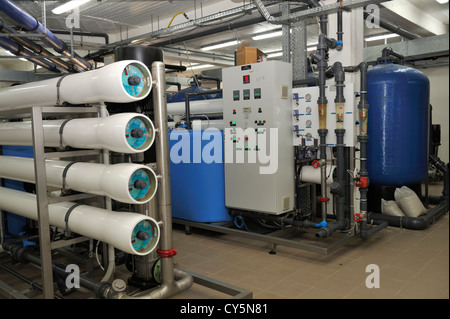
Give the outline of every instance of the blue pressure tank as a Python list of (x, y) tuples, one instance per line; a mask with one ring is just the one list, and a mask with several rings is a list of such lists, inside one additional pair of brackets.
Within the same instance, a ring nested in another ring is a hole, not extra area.
[(418, 70), (389, 62), (384, 62), (369, 69), (367, 75), (367, 99), (369, 104), (367, 133), (369, 137), (367, 148), (367, 167), (371, 186), (398, 186), (420, 184), (427, 175), (429, 146), (429, 106), (430, 84), (428, 77)]

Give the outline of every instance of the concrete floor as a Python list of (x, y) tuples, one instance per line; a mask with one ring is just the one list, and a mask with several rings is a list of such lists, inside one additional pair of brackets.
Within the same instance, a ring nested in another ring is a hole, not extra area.
[[(278, 245), (275, 254), (269, 254), (270, 247), (267, 243), (253, 239), (244, 239), (239, 236), (225, 234), (199, 229), (192, 229), (191, 235), (186, 235), (183, 225), (174, 225), (173, 234), (174, 246), (178, 253), (174, 258), (177, 267), (203, 275), (209, 278), (249, 290), (255, 299), (449, 299), (449, 217), (448, 212), (426, 229), (418, 231), (391, 227), (382, 230), (364, 241), (356, 237), (328, 255)], [(195, 284), (191, 288), (171, 298), (176, 299), (202, 299), (229, 298), (229, 296), (202, 286)], [(366, 272), (367, 265), (377, 265), (379, 269), (380, 288), (370, 288), (366, 287), (366, 279), (373, 272)], [(0, 270), (0, 280), (14, 287), (18, 291), (26, 292), (28, 285)], [(30, 265), (14, 265), (15, 269), (35, 281), (40, 283), (40, 270)], [(120, 266), (116, 277), (126, 279), (131, 274)], [(68, 298), (91, 298), (88, 294), (75, 293)], [(2, 254), (0, 262), (9, 263), (10, 258)], [(27, 293), (34, 298), (40, 298), (39, 295)], [(441, 185), (436, 185), (435, 190), (441, 191)]]

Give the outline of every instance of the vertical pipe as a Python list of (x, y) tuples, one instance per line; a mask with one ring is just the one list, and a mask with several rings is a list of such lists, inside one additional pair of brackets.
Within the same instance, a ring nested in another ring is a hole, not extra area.
[[(153, 92), (155, 126), (158, 132), (155, 143), (156, 145), (156, 153), (157, 169), (158, 173), (161, 177), (158, 192), (158, 203), (160, 219), (163, 224), (160, 242), (160, 249), (164, 251), (168, 251), (172, 249), (172, 214), (171, 199), (170, 176), (169, 147), (168, 135), (167, 116), (166, 90), (165, 79), (165, 65), (161, 62), (157, 61), (152, 63), (152, 74), (155, 80), (155, 85)], [(170, 284), (174, 282), (174, 274), (172, 256), (166, 258), (162, 258), (161, 263), (162, 270), (161, 271), (163, 284)]]
[(360, 169), (358, 177), (359, 181), (357, 181), (360, 191), (360, 209), (361, 219), (360, 226), (361, 224), (360, 234), (362, 238), (367, 237), (367, 218), (368, 208), (367, 197), (369, 182), (369, 175), (367, 169), (367, 143), (369, 138), (367, 134), (368, 112), (369, 105), (367, 99), (367, 77), (368, 63), (363, 62), (359, 65), (360, 75), (361, 76), (360, 83), (361, 88), (360, 91), (360, 101), (358, 105), (358, 108), (360, 116), (359, 123), (360, 121), (360, 133), (357, 140), (360, 142)]
[(320, 154), (321, 176), (321, 197), (318, 199), (321, 203), (322, 223), (325, 223), (327, 218), (327, 202), (330, 200), (327, 196), (326, 171), (327, 160), (326, 157), (326, 137), (328, 133), (327, 126), (327, 105), (328, 101), (325, 94), (326, 77), (325, 73), (328, 65), (326, 55), (327, 48), (326, 37), (323, 33), (319, 35), (319, 42), (318, 46), (319, 58), (318, 64), (319, 74), (319, 95), (317, 103), (318, 103), (319, 121), (319, 127), (318, 132), (320, 140), (320, 146), (319, 144)]

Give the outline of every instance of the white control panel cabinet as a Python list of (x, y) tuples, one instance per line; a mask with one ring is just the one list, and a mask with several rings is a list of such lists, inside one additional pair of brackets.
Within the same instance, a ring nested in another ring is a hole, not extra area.
[(271, 61), (223, 69), (223, 96), (225, 180), (226, 207), (277, 215), (294, 210), (295, 205), (294, 194), (294, 149), (292, 143), (292, 66), (288, 63), (277, 61)]

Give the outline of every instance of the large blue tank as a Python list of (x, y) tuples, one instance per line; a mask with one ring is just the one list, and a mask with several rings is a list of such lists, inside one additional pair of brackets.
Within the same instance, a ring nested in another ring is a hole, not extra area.
[[(210, 131), (205, 135), (206, 131), (180, 130), (174, 130), (169, 133), (170, 161), (170, 172), (172, 207), (172, 216), (176, 218), (205, 223), (228, 221), (232, 219), (225, 205), (225, 190), (223, 152), (223, 132), (218, 130), (216, 131)], [(215, 160), (209, 160), (205, 155), (215, 155)]]
[(367, 99), (369, 104), (368, 121), (367, 167), (371, 185), (378, 186), (396, 186), (420, 184), (426, 176), (428, 167), (429, 103), (430, 82), (426, 75), (416, 69), (388, 62), (384, 62), (369, 69), (367, 76)]

